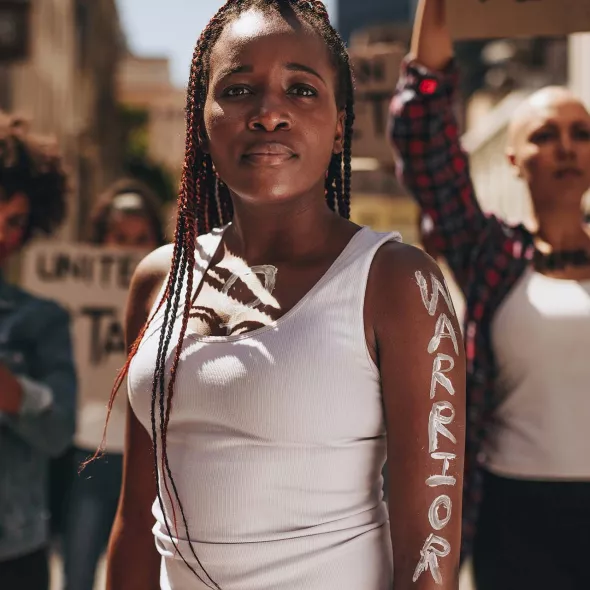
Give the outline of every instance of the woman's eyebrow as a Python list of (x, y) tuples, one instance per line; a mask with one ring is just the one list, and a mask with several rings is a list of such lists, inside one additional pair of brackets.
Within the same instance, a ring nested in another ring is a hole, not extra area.
[(551, 130), (557, 128), (558, 126), (555, 121), (551, 120), (547, 120), (542, 123), (535, 126), (531, 128), (531, 133), (538, 131)]
[[(325, 81), (321, 75), (315, 70), (309, 66), (295, 62), (290, 62), (285, 64), (285, 68), (290, 71), (303, 72), (308, 73), (316, 77), (325, 83)], [(219, 79), (223, 79), (229, 76), (242, 73), (251, 73), (255, 70), (252, 65), (245, 64), (243, 65), (227, 68), (221, 71), (219, 75)]]
[(316, 71), (312, 68), (308, 66), (298, 63), (294, 62), (286, 63), (286, 69), (292, 71), (305, 72), (315, 76), (325, 83), (323, 77)]
[(252, 73), (254, 69), (252, 65), (240, 65), (238, 66), (230, 67), (222, 70), (217, 78), (223, 79), (231, 75), (242, 73)]

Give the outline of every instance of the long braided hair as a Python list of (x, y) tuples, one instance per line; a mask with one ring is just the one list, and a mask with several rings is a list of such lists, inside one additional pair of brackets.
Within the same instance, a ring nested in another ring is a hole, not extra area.
[[(131, 349), (128, 361), (118, 376), (109, 405), (109, 414), (117, 391), (124, 379), (131, 361), (154, 316), (164, 307), (163, 318), (154, 374), (151, 404), (151, 421), (158, 500), (169, 536), (173, 538), (171, 527), (178, 531), (178, 520), (175, 506), (179, 508), (181, 522), (191, 553), (207, 579), (203, 579), (176, 546), (178, 554), (195, 575), (207, 586), (220, 590), (218, 586), (204, 569), (190, 542), (187, 520), (169, 464), (166, 449), (167, 432), (171, 411), (175, 380), (190, 312), (197, 236), (224, 226), (233, 219), (233, 207), (228, 188), (216, 174), (211, 157), (202, 149), (202, 139), (206, 136), (204, 122), (204, 109), (208, 88), (210, 53), (226, 25), (248, 9), (273, 10), (283, 14), (288, 11), (312, 27), (326, 42), (337, 76), (336, 100), (338, 108), (346, 113), (342, 153), (333, 155), (326, 174), (325, 196), (328, 207), (345, 218), (350, 217), (351, 169), (351, 148), (354, 117), (353, 77), (345, 45), (336, 30), (331, 26), (326, 8), (320, 0), (228, 0), (215, 15), (201, 34), (193, 54), (187, 95), (186, 118), (187, 123), (186, 148), (178, 205), (178, 214), (170, 273), (164, 294), (155, 312), (143, 328)], [(181, 328), (170, 373), (166, 376), (166, 362), (183, 291), (184, 296)], [(161, 482), (172, 507), (173, 526), (166, 520)]]

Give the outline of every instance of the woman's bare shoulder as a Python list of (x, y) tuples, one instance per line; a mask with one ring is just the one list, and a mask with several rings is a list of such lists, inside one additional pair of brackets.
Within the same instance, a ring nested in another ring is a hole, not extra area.
[(398, 328), (416, 329), (416, 318), (421, 316), (420, 311), (423, 305), (421, 285), (425, 282), (440, 285), (448, 302), (450, 315), (454, 313), (443, 273), (437, 263), (420, 248), (397, 242), (389, 242), (380, 248), (374, 259), (367, 286), (367, 297), (373, 325), (378, 333), (381, 326), (387, 333), (391, 333), (392, 323)]
[(170, 271), (174, 247), (170, 244), (161, 247), (147, 255), (138, 265), (132, 277), (128, 299), (126, 323), (126, 329), (128, 343), (133, 342), (147, 319), (158, 295)]
[(415, 290), (417, 274), (433, 275), (444, 281), (441, 269), (436, 262), (423, 250), (415, 246), (396, 241), (391, 241), (383, 245), (376, 254), (371, 268), (370, 279), (372, 283), (372, 291), (375, 295), (380, 296), (386, 301), (393, 291), (404, 293)]
[(143, 258), (136, 268), (132, 281), (132, 286), (144, 286), (152, 284), (159, 281), (161, 284), (170, 271), (174, 247), (174, 244), (167, 244), (153, 251)]

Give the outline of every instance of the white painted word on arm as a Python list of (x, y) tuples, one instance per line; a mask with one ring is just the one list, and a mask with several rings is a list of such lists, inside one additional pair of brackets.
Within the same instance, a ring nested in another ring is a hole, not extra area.
[[(447, 313), (454, 318), (455, 312), (450, 295), (440, 280), (431, 273), (430, 278), (430, 291), (428, 282), (421, 272), (417, 271), (415, 275), (423, 303), (429, 315), (434, 316), (437, 312), (438, 304), (441, 299), (446, 303), (446, 310), (440, 313), (436, 322), (434, 333), (427, 347), (427, 353), (434, 356), (429, 396), (434, 400), (439, 393), (455, 394), (455, 389), (448, 375), (455, 366), (455, 359), (450, 355), (437, 352), (443, 339), (449, 339), (452, 343), (455, 354), (459, 354), (457, 335)], [(451, 425), (455, 417), (455, 408), (449, 400), (433, 401), (428, 424), (429, 450), (431, 459), (442, 462), (440, 472), (432, 475), (425, 482), (431, 488), (443, 486), (456, 486), (457, 479), (448, 473), (453, 460), (457, 457), (455, 453), (439, 452), (439, 437), (444, 437), (454, 444), (458, 442), (447, 426)], [(439, 560), (449, 555), (451, 547), (448, 541), (440, 535), (433, 532), (426, 540), (420, 553), (420, 559), (414, 572), (413, 581), (417, 582), (424, 572), (430, 572), (433, 579), (439, 585), (443, 583)], [(452, 501), (448, 495), (443, 494), (434, 499), (429, 509), (428, 518), (430, 525), (435, 532), (443, 531), (450, 521), (452, 514)]]

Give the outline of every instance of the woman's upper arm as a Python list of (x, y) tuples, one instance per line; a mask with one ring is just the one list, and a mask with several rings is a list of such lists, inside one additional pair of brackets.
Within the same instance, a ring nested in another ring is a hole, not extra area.
[[(151, 505), (156, 496), (153, 455), (151, 437), (135, 415), (128, 402), (128, 411), (122, 501), (123, 508), (143, 515), (147, 510), (151, 521)], [(136, 340), (149, 317), (150, 312), (164, 281), (170, 265), (170, 246), (165, 246), (151, 254), (142, 261), (135, 272), (131, 283), (126, 313), (125, 325), (126, 339), (128, 351)]]
[[(154, 460), (151, 436), (139, 421), (128, 401), (122, 488), (118, 510), (110, 539), (107, 584), (108, 590), (147, 590), (159, 588), (159, 560), (151, 530), (153, 525), (152, 505), (156, 497), (156, 483), (154, 475)], [(150, 311), (164, 281), (170, 265), (170, 247), (164, 247), (148, 256), (138, 267), (131, 282), (126, 315), (126, 339), (129, 349), (140, 333), (149, 316)], [(137, 567), (130, 568), (129, 563), (135, 563)]]
[(147, 432), (141, 424), (128, 403), (122, 488), (117, 513), (111, 532), (108, 550), (106, 583), (107, 590), (156, 590), (160, 588), (160, 561), (152, 532), (154, 520), (151, 509), (156, 495), (156, 488), (151, 440)]
[(465, 425), (465, 360), (459, 325), (440, 270), (430, 258), (416, 248), (392, 243), (381, 249), (372, 270), (368, 291), (374, 309), (373, 324), (377, 346), (388, 439), (389, 508), (395, 569), (395, 590), (439, 588), (443, 590), (457, 590), (460, 548), (461, 507)]

